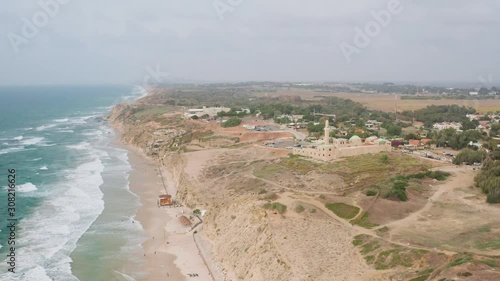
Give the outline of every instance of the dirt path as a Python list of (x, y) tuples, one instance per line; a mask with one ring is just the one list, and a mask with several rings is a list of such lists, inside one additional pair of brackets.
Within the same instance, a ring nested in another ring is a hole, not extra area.
[[(465, 171), (461, 170), (460, 172), (452, 172), (452, 175), (449, 180), (444, 183), (431, 186), (436, 190), (432, 196), (428, 200), (425, 206), (421, 209), (413, 213), (407, 217), (384, 225), (391, 229), (391, 232), (403, 228), (407, 228), (416, 223), (420, 218), (425, 217), (425, 213), (429, 211), (434, 205), (443, 195), (456, 189), (462, 188), (466, 188), (473, 185), (473, 175), (471, 171)], [(446, 170), (451, 172), (449, 169)]]

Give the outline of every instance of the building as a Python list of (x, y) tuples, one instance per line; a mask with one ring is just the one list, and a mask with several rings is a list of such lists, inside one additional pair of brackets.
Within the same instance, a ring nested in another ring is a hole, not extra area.
[(444, 122), (440, 123), (435, 123), (433, 126), (433, 128), (440, 131), (441, 130), (452, 128), (456, 130), (460, 130), (462, 126), (462, 124), (457, 122)]
[(323, 144), (299, 147), (293, 148), (293, 154), (305, 156), (324, 161), (331, 161), (336, 159), (372, 153), (387, 152), (391, 151), (391, 143), (383, 139), (380, 139), (374, 136), (363, 140), (359, 136), (354, 136), (349, 139), (340, 138), (334, 139), (330, 144), (330, 129), (328, 121), (326, 121), (324, 131)]
[(189, 109), (183, 114), (187, 118), (191, 118), (194, 116), (198, 116), (196, 117), (201, 118), (203, 116), (213, 117), (217, 116), (218, 113), (223, 111), (227, 112), (231, 110), (230, 108), (218, 107), (209, 107), (203, 106), (203, 108), (199, 109)]
[(480, 93), (476, 92), (469, 92), (469, 95), (474, 96), (476, 96)]
[(172, 200), (172, 196), (170, 195), (160, 195), (157, 201), (157, 205), (161, 207), (166, 206), (172, 206), (173, 204)]

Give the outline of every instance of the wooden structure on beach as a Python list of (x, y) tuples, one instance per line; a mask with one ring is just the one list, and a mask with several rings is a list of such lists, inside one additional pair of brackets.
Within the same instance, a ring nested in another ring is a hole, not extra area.
[(159, 207), (170, 206), (174, 205), (173, 204), (172, 200), (172, 196), (170, 195), (160, 195), (158, 199), (157, 203)]

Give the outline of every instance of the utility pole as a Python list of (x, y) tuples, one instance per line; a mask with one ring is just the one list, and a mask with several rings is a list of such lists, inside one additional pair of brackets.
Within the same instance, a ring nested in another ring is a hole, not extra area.
[(394, 115), (396, 123), (397, 123), (397, 93), (395, 96), (395, 108)]

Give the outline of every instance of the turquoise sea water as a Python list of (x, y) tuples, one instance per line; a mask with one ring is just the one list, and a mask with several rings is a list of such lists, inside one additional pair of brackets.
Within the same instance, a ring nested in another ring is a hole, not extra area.
[[(140, 278), (138, 271), (128, 272), (124, 265), (131, 262), (128, 256), (136, 256), (142, 240), (142, 230), (139, 224), (130, 223), (139, 203), (138, 198), (128, 190), (128, 174), (130, 170), (126, 151), (111, 145), (114, 133), (107, 123), (98, 118), (107, 114), (113, 105), (119, 102), (132, 101), (144, 93), (136, 88), (125, 86), (41, 86), (37, 87), (0, 87), (0, 261), (0, 280), (119, 280), (122, 273)], [(11, 246), (7, 245), (10, 232), (7, 228), (7, 169), (16, 169), (16, 215), (18, 219), (16, 231), (16, 274), (7, 272), (6, 256)], [(132, 264), (141, 264), (139, 259)]]

